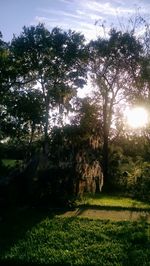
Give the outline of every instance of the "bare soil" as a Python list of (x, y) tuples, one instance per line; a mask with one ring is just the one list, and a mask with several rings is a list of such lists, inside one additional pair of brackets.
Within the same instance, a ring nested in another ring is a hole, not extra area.
[(79, 208), (75, 210), (71, 211), (66, 211), (65, 213), (61, 214), (61, 216), (66, 217), (76, 217), (76, 216), (89, 218), (92, 219), (110, 220), (115, 221), (133, 221), (140, 220), (146, 221), (150, 223), (150, 212), (146, 211), (139, 211), (121, 210), (101, 210), (95, 209), (88, 207), (90, 208)]

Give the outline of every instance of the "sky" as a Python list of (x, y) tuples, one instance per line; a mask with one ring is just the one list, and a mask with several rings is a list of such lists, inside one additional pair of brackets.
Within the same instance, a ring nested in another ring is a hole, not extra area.
[(102, 27), (99, 25), (104, 24), (106, 28), (112, 26), (118, 26), (125, 23), (128, 18), (134, 16), (138, 9), (141, 15), (149, 19), (150, 9), (150, 0), (81, 0), (0, 0), (0, 30), (3, 35), (3, 39), (6, 41), (11, 41), (14, 33), (17, 37), (21, 32), (23, 26), (27, 26), (36, 25), (41, 22), (50, 30), (57, 26), (65, 30), (71, 29), (80, 32), (84, 34), (87, 40), (94, 39), (101, 34)]

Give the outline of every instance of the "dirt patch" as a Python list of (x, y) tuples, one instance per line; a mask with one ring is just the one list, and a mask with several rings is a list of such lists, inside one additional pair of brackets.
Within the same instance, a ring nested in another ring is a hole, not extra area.
[(101, 210), (86, 208), (80, 208), (73, 211), (68, 211), (63, 214), (61, 214), (61, 216), (66, 217), (76, 217), (76, 216), (89, 218), (96, 219), (106, 220), (119, 221), (132, 221), (141, 220), (146, 221), (150, 223), (150, 212), (142, 211), (130, 211), (126, 210), (122, 211), (118, 210), (119, 211), (113, 210)]

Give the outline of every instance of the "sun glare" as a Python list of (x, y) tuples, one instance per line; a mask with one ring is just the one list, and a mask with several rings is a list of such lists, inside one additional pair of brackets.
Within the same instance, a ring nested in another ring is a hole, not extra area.
[(148, 114), (146, 110), (142, 107), (137, 107), (130, 109), (126, 110), (126, 114), (127, 124), (131, 127), (137, 129), (135, 128), (140, 128), (145, 127), (148, 122)]

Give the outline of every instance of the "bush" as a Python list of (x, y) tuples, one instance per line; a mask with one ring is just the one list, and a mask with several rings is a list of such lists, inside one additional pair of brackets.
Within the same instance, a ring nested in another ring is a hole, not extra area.
[(115, 147), (111, 146), (110, 148), (109, 157), (109, 174), (111, 186), (112, 190), (116, 192), (123, 192), (129, 194), (130, 194), (135, 197), (144, 200), (150, 200), (150, 163), (148, 162), (144, 162), (142, 157), (138, 156), (134, 157), (125, 156), (122, 149), (120, 148)]
[(137, 160), (133, 161), (132, 158), (128, 157), (130, 158), (124, 158), (118, 168), (112, 180), (115, 190), (124, 192), (125, 193), (130, 194), (135, 197), (144, 200), (150, 200), (150, 163), (146, 162), (143, 162), (141, 158), (138, 157)]
[(150, 163), (144, 162), (141, 168), (141, 173), (137, 178), (135, 185), (133, 189), (133, 194), (137, 197), (144, 200), (150, 200)]

